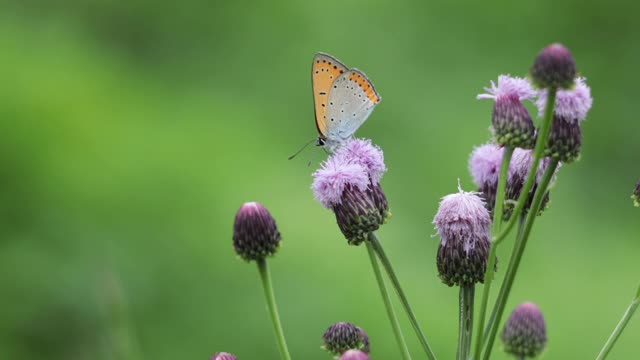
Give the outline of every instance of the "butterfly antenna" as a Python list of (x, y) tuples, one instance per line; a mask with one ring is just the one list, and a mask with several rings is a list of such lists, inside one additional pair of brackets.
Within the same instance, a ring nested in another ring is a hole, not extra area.
[(317, 139), (312, 139), (303, 146), (294, 154), (288, 158), (288, 160), (292, 160), (294, 158), (299, 154), (308, 146), (314, 141)]

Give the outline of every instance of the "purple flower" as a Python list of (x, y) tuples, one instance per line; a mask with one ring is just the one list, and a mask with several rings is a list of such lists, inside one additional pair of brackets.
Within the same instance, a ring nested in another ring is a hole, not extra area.
[(238, 211), (234, 222), (233, 241), (235, 250), (239, 256), (248, 261), (253, 260), (259, 260), (272, 255), (277, 251), (281, 237), (280, 233), (277, 227), (275, 220), (264, 206), (257, 202), (249, 202), (244, 204)]
[(314, 180), (312, 186), (316, 199), (326, 208), (330, 208), (342, 202), (342, 195), (347, 185), (362, 191), (366, 190), (370, 182), (367, 170), (360, 164), (346, 162), (342, 157), (336, 156), (332, 156), (322, 163), (321, 168), (313, 174)]
[(492, 117), (492, 123), (496, 141), (499, 145), (514, 147), (533, 148), (535, 141), (535, 126), (527, 108), (522, 104), (522, 100), (532, 100), (536, 96), (536, 92), (532, 87), (528, 80), (521, 78), (513, 77), (506, 75), (500, 75), (497, 87), (492, 80), (490, 88), (485, 88), (488, 93), (478, 95), (478, 99), (495, 99)]
[(369, 338), (366, 332), (358, 326), (348, 322), (339, 322), (330, 326), (323, 335), (323, 348), (329, 352), (336, 355), (340, 355), (351, 349), (360, 350), (367, 353), (369, 352)]
[(339, 360), (368, 360), (370, 359), (368, 354), (362, 351), (358, 350), (349, 350), (342, 354), (342, 355)]
[(220, 352), (215, 354), (214, 355), (211, 359), (212, 360), (237, 360), (236, 356), (235, 356), (232, 354), (224, 352)]
[(512, 313), (505, 326), (501, 336), (505, 346), (505, 351), (510, 354), (523, 358), (528, 357), (534, 357), (540, 354), (544, 348), (547, 341), (546, 326), (544, 318), (542, 313), (536, 304), (530, 302), (526, 302), (518, 306)]
[[(527, 179), (529, 173), (533, 162), (533, 150), (515, 149), (511, 159), (510, 172), (510, 179), (516, 179), (523, 182)], [(536, 174), (536, 182), (540, 182), (549, 164), (549, 158), (542, 158), (539, 163), (538, 170)]]
[(533, 100), (537, 94), (530, 83), (526, 78), (513, 77), (509, 75), (499, 75), (497, 85), (491, 80), (491, 86), (485, 88), (486, 93), (477, 95), (477, 99), (492, 99), (496, 100), (502, 97), (516, 97), (519, 101), (528, 100)]
[(383, 175), (387, 170), (384, 160), (384, 156), (382, 151), (379, 147), (372, 144), (370, 140), (366, 139), (350, 139), (337, 149), (334, 156), (342, 158), (344, 162), (351, 164), (356, 164), (360, 165), (366, 169), (371, 179), (372, 183), (376, 184), (379, 183)]
[(474, 149), (470, 157), (469, 164), (469, 168), (473, 178), (474, 183), (480, 188), (487, 184), (497, 184), (503, 156), (504, 149), (493, 143), (487, 143), (475, 148)]
[(390, 217), (388, 203), (379, 181), (386, 169), (381, 150), (365, 140), (352, 140), (347, 143), (326, 161), (322, 163), (321, 168), (313, 174), (314, 180), (312, 186), (316, 199), (326, 207), (333, 210), (339, 227), (351, 245), (359, 245), (374, 231)]
[[(568, 122), (582, 122), (586, 117), (593, 104), (590, 87), (586, 83), (586, 78), (580, 77), (576, 79), (574, 88), (568, 89), (558, 89), (554, 112), (557, 117)], [(548, 91), (545, 89), (540, 91), (538, 99), (536, 103), (541, 118), (543, 116), (547, 103)]]
[(445, 196), (441, 201), (438, 211), (433, 222), (441, 239), (437, 256), (437, 264), (440, 277), (444, 283), (450, 286), (473, 284), (484, 281), (484, 277), (489, 250), (491, 245), (489, 229), (491, 222), (490, 215), (483, 200), (475, 192), (464, 192), (459, 186), (459, 192)]
[(533, 82), (540, 88), (569, 88), (572, 86), (577, 73), (575, 61), (570, 51), (565, 46), (556, 43), (545, 47), (537, 56), (530, 72)]

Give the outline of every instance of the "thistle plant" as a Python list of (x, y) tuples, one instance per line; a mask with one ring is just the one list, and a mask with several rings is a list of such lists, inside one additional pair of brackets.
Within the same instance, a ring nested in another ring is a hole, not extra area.
[[(281, 236), (274, 219), (266, 208), (258, 202), (247, 202), (238, 211), (235, 220), (233, 230), (233, 243), (237, 254), (246, 261), (256, 261), (261, 278), (267, 304), (269, 309), (282, 359), (291, 360), (287, 346), (277, 308), (270, 275), (266, 258), (275, 254), (280, 244)], [(236, 358), (220, 358), (220, 360), (232, 360)]]
[[(458, 286), (460, 307), (457, 360), (490, 359), (498, 333), (507, 353), (519, 359), (538, 357), (547, 344), (546, 322), (538, 306), (529, 302), (518, 305), (504, 325), (501, 321), (533, 226), (549, 202), (551, 188), (559, 176), (560, 167), (579, 160), (583, 143), (582, 126), (593, 103), (591, 91), (584, 77), (579, 76), (573, 55), (564, 45), (552, 44), (538, 53), (527, 77), (501, 75), (477, 98), (494, 100), (491, 117), (492, 137), (472, 151), (468, 164), (477, 192), (464, 192), (459, 181), (458, 191), (443, 197), (433, 221), (440, 240), (435, 260), (440, 280), (449, 287)], [(365, 245), (400, 354), (395, 358), (412, 359), (397, 317), (380, 267), (381, 263), (428, 359), (436, 359), (376, 232), (390, 217), (389, 203), (380, 181), (387, 170), (382, 150), (369, 140), (349, 139), (331, 149), (334, 151), (313, 175), (312, 189), (316, 199), (335, 216), (338, 227), (350, 246)], [(258, 262), (283, 359), (289, 359), (266, 267), (266, 257), (273, 255), (279, 247), (280, 235), (273, 219), (266, 209), (258, 203), (247, 203), (238, 212), (234, 229), (234, 246), (241, 258)], [(340, 322), (330, 326), (323, 335), (323, 348), (338, 360), (370, 360), (369, 338), (365, 331), (352, 323)], [(598, 360), (606, 358), (640, 304), (640, 288), (598, 356)], [(497, 249), (518, 225), (511, 254), (497, 273)], [(498, 273), (503, 278), (494, 304), (489, 304), (492, 283)], [(482, 284), (482, 299), (474, 310), (475, 286)], [(640, 206), (640, 182), (631, 196), (636, 206)], [(526, 105), (529, 101), (538, 109), (537, 119), (533, 119)]]
[(433, 222), (441, 239), (437, 255), (437, 265), (440, 278), (446, 285), (451, 286), (455, 285), (460, 287), (459, 300), (460, 309), (457, 359), (464, 360), (468, 359), (472, 337), (475, 283), (484, 281), (490, 245), (490, 229), (491, 219), (482, 199), (475, 193), (463, 191), (459, 185), (459, 192), (445, 196), (442, 200)]

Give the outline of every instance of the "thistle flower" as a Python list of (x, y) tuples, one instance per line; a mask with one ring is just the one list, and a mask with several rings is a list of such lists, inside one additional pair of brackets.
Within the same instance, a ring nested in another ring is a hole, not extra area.
[(235, 218), (233, 237), (234, 247), (238, 255), (247, 261), (264, 259), (268, 256), (274, 255), (278, 248), (281, 236), (274, 219), (266, 208), (261, 204), (257, 202), (247, 202), (239, 209)]
[(437, 264), (440, 277), (443, 282), (449, 286), (457, 285), (461, 286), (474, 284), (478, 282), (483, 282), (491, 243), (489, 230), (491, 222), (490, 215), (483, 201), (475, 192), (464, 192), (459, 186), (459, 192), (445, 196), (441, 201), (438, 211), (433, 222), (441, 239), (437, 256)]
[[(575, 82), (575, 86), (570, 89), (559, 89), (556, 94), (556, 99), (554, 113), (559, 117), (564, 119), (569, 122), (576, 122), (581, 123), (586, 117), (593, 104), (590, 87), (586, 83), (586, 78), (582, 77), (578, 77)], [(542, 118), (547, 104), (548, 93), (548, 89), (541, 89), (535, 102), (539, 112), (538, 116)]]
[(215, 354), (214, 355), (211, 359), (212, 360), (237, 360), (236, 356), (235, 356), (232, 354), (224, 352), (220, 352)]
[(488, 143), (474, 148), (469, 160), (469, 168), (474, 182), (477, 186), (485, 201), (485, 205), (489, 211), (492, 211), (495, 204), (496, 193), (499, 176), (504, 150), (497, 145), (492, 143)]
[(488, 93), (478, 95), (477, 99), (495, 99), (492, 119), (493, 127), (497, 143), (501, 145), (507, 146), (527, 148), (533, 148), (535, 141), (535, 128), (533, 121), (529, 112), (523, 104), (522, 100), (533, 100), (536, 94), (527, 79), (504, 75), (500, 75), (498, 79), (498, 86), (492, 80), (491, 87), (485, 89)]
[(545, 47), (538, 55), (530, 71), (531, 77), (535, 85), (540, 88), (563, 88), (567, 89), (572, 86), (577, 73), (575, 61), (570, 51), (565, 46), (556, 43)]
[(366, 139), (351, 139), (337, 149), (334, 156), (342, 158), (345, 163), (360, 165), (366, 169), (372, 183), (375, 184), (379, 183), (382, 177), (387, 170), (384, 160), (384, 154), (380, 148), (372, 144), (370, 140)]
[(316, 199), (324, 206), (334, 211), (338, 225), (350, 244), (359, 245), (367, 238), (370, 233), (378, 229), (390, 216), (388, 202), (379, 182), (386, 168), (381, 150), (373, 145), (369, 141), (356, 139), (349, 141), (337, 150), (327, 161), (323, 162), (321, 168), (313, 174), (314, 178), (312, 186)]
[(636, 186), (633, 194), (632, 195), (632, 199), (634, 200), (634, 204), (636, 207), (640, 207), (640, 181), (639, 181)]
[(358, 350), (347, 350), (340, 358), (340, 360), (368, 360), (370, 359), (368, 354), (362, 351)]
[(366, 332), (358, 326), (348, 322), (339, 322), (330, 326), (323, 335), (323, 348), (334, 355), (341, 355), (347, 351), (352, 349), (361, 351), (367, 353), (370, 351), (369, 342), (369, 338)]
[(544, 348), (547, 341), (545, 320), (538, 306), (533, 303), (527, 302), (518, 306), (512, 313), (506, 324), (501, 336), (506, 352), (520, 358), (530, 357), (534, 357), (540, 354)]

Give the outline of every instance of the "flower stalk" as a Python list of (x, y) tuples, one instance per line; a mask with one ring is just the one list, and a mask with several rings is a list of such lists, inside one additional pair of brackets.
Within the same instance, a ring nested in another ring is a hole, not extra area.
[(628, 307), (620, 321), (609, 338), (600, 352), (596, 360), (604, 360), (608, 355), (633, 315), (637, 308), (640, 304), (640, 286), (639, 286), (633, 299), (631, 303)]
[(275, 331), (277, 343), (280, 351), (281, 357), (284, 360), (291, 360), (291, 357), (289, 353), (281, 323), (276, 304), (275, 297), (273, 291), (271, 278), (266, 259), (263, 258), (256, 261), (258, 265), (266, 300)]
[(370, 241), (367, 241), (366, 244), (372, 267), (378, 284), (388, 317), (391, 323), (394, 335), (401, 352), (403, 359), (410, 360), (411, 357), (398, 320), (392, 305), (390, 297), (388, 293), (386, 285), (379, 266), (374, 247)]
[[(497, 249), (498, 243), (492, 243), (489, 254), (487, 269), (485, 273), (485, 282), (483, 290), (478, 321), (478, 325), (476, 337), (476, 342), (474, 354), (474, 358), (478, 359), (480, 358), (483, 341), (483, 332), (487, 306), (493, 278), (494, 278)], [(507, 146), (504, 150), (501, 168), (499, 176), (493, 215), (493, 231), (495, 235), (500, 229), (502, 217), (505, 192), (509, 169), (510, 162), (514, 149), (513, 147)]]
[(459, 300), (460, 311), (459, 322), (459, 332), (457, 358), (459, 360), (467, 360), (470, 351), (472, 338), (474, 301), (475, 285), (476, 284), (460, 285)]
[[(490, 331), (486, 350), (484, 355), (484, 359), (489, 359), (499, 324), (512, 286), (533, 224), (537, 216), (549, 184), (554, 175), (559, 162), (552, 158), (536, 192), (535, 193), (531, 209), (527, 216), (522, 232), (521, 238), (516, 244), (513, 255), (510, 260), (509, 268), (502, 286), (504, 289), (504, 296), (496, 301), (496, 316)], [(529, 178), (536, 176), (537, 163), (534, 162), (534, 166), (530, 172)], [(520, 197), (524, 196), (529, 192), (524, 192)]]
[(371, 243), (371, 245), (382, 263), (385, 270), (393, 285), (414, 330), (428, 358), (432, 360), (436, 360), (436, 357), (428, 342), (426, 337), (420, 326), (414, 313), (402, 288), (390, 262), (376, 234), (370, 232), (367, 244)]

